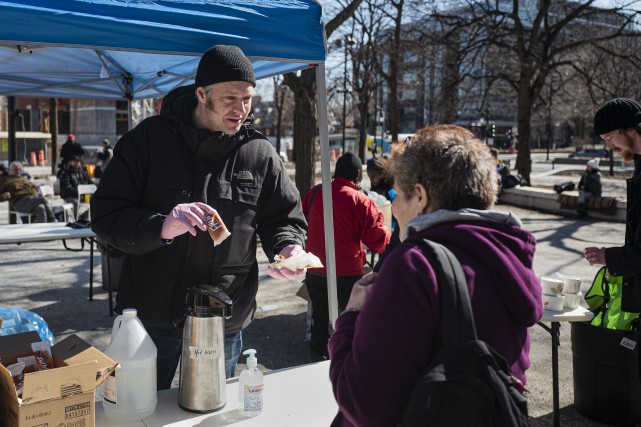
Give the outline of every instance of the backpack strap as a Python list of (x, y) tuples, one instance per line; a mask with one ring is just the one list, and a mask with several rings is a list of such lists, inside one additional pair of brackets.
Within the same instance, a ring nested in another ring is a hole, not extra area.
[(436, 274), (440, 295), (443, 326), (443, 337), (445, 346), (465, 343), (470, 341), (477, 340), (475, 325), (470, 302), (466, 279), (462, 268), (456, 257), (443, 245), (424, 239), (423, 241), (432, 261), (431, 265)]
[(315, 186), (308, 202), (307, 209), (308, 213), (309, 213), (311, 209), (312, 203), (316, 195), (316, 194), (322, 186), (322, 184), (317, 184), (319, 185)]

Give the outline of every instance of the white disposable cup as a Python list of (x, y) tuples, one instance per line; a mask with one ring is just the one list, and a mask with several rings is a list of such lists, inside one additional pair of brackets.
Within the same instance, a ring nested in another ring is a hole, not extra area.
[[(547, 276), (540, 277), (540, 281), (543, 294), (552, 296), (564, 291), (564, 281), (556, 278)], [(556, 289), (556, 293), (551, 290)]]
[(564, 306), (565, 296), (544, 295), (544, 293), (543, 298), (544, 309), (552, 311), (562, 311)]
[(565, 297), (564, 306), (573, 309), (577, 308), (580, 304), (582, 296), (582, 292), (580, 292), (576, 293), (564, 294)]
[(582, 280), (579, 278), (565, 278), (563, 279), (564, 283), (563, 292), (565, 294), (575, 294), (579, 292), (580, 290)]

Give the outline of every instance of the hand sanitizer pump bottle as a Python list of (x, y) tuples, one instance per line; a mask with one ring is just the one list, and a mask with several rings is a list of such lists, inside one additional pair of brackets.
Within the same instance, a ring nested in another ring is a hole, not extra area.
[(244, 416), (257, 416), (262, 412), (263, 404), (263, 390), (264, 386), (263, 379), (263, 374), (257, 367), (257, 359), (255, 356), (256, 350), (252, 349), (248, 349), (242, 353), (247, 356), (247, 368), (242, 371), (239, 378), (239, 406)]

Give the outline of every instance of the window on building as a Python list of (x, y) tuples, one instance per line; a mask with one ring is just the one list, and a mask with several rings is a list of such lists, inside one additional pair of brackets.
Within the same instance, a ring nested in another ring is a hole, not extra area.
[(405, 71), (404, 73), (403, 71), (402, 81), (405, 83), (409, 83), (416, 82), (417, 80), (417, 75), (416, 71)]
[(403, 53), (403, 62), (409, 62), (409, 63), (418, 61), (418, 54), (414, 52), (409, 52), (407, 51)]
[(414, 89), (403, 89), (401, 93), (401, 100), (405, 100), (409, 101), (412, 100), (416, 100), (417, 96), (417, 91)]

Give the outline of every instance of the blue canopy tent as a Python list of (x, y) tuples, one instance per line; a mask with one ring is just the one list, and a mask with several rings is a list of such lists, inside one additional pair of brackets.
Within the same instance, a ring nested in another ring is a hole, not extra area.
[(232, 44), (241, 48), (254, 62), (258, 78), (262, 78), (304, 68), (325, 61), (325, 54), (322, 9), (315, 0), (174, 0), (158, 1), (84, 0), (18, 0), (0, 2), (0, 94), (31, 96), (137, 99), (161, 96), (174, 87), (190, 82), (201, 54), (214, 44)]
[[(199, 57), (212, 45), (229, 44), (239, 46), (253, 62), (258, 79), (315, 66), (317, 87), (325, 88), (325, 74), (326, 44), (322, 8), (316, 0), (11, 0), (0, 0), (0, 95), (19, 96), (124, 99), (131, 100), (162, 96), (173, 88), (192, 83)], [(321, 148), (327, 265), (329, 282), (330, 316), (334, 321), (337, 316), (333, 226), (330, 181), (326, 90), (318, 90), (318, 114)]]

